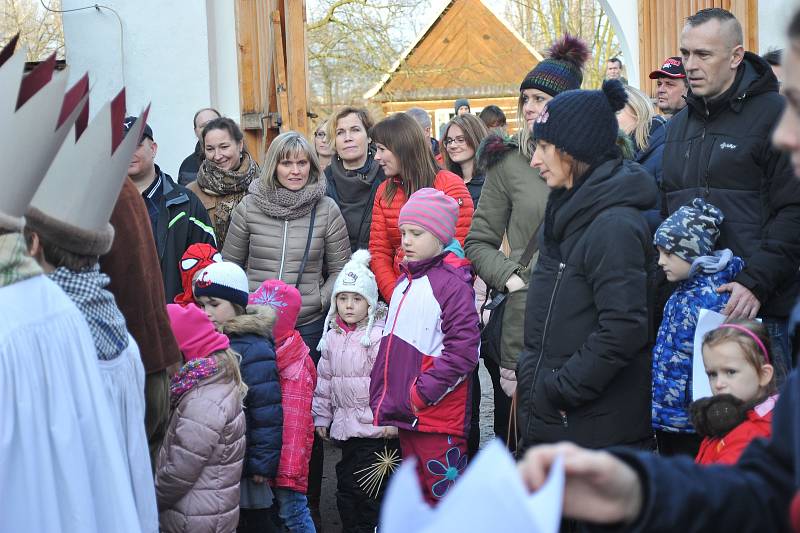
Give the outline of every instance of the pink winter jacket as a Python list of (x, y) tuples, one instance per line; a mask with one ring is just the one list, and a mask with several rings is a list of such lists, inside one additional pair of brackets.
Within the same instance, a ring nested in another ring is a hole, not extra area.
[(233, 532), (237, 527), (239, 512), (239, 486), (245, 449), (245, 421), (240, 394), (227, 371), (222, 371), (203, 380), (182, 396), (171, 416), (166, 435), (157, 459), (155, 483), (161, 531), (172, 533), (179, 532), (203, 533), (208, 532)]
[(379, 427), (373, 426), (373, 414), (369, 405), (369, 396), (370, 374), (377, 355), (381, 340), (387, 309), (385, 304), (380, 303), (376, 312), (375, 322), (370, 332), (370, 347), (362, 346), (361, 340), (368, 324), (363, 323), (354, 330), (345, 330), (339, 322), (338, 317), (325, 336), (325, 343), (318, 366), (318, 378), (313, 404), (314, 425), (318, 427), (330, 427), (329, 434), (331, 439), (343, 441), (354, 437), (373, 438), (382, 438), (386, 429), (396, 434), (396, 428)]

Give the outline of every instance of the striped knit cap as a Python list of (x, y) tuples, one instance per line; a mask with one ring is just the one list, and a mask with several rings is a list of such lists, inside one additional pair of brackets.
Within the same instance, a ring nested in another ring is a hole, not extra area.
[(567, 90), (579, 89), (583, 81), (582, 67), (589, 55), (589, 51), (585, 43), (579, 38), (567, 34), (560, 40), (555, 42), (549, 50), (548, 57), (539, 63), (534, 69), (530, 71), (520, 85), (520, 92), (529, 89), (537, 89), (553, 97)]
[(454, 238), (459, 207), (457, 201), (434, 188), (423, 188), (415, 191), (401, 209), (398, 221), (398, 226), (405, 224), (413, 224), (421, 227), (433, 234), (439, 241), (446, 245)]

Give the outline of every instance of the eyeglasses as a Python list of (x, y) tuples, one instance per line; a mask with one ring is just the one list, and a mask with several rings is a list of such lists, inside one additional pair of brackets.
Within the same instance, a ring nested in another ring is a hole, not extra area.
[(454, 144), (462, 145), (465, 144), (466, 140), (464, 136), (458, 136), (454, 138), (447, 137), (443, 142), (446, 148)]
[(319, 131), (315, 132), (315, 137), (321, 139), (326, 139), (327, 137), (327, 133), (323, 131)]

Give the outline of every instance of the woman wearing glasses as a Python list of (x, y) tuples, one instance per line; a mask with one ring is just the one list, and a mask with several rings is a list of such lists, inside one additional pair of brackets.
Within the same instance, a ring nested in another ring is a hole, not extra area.
[(333, 154), (333, 149), (330, 145), (330, 143), (327, 130), (329, 121), (327, 120), (321, 122), (314, 133), (314, 148), (320, 163), (320, 168), (326, 169), (331, 162)]
[(373, 204), (377, 189), (385, 179), (382, 169), (374, 158), (375, 150), (368, 133), (374, 123), (367, 109), (348, 106), (340, 109), (331, 117), (327, 125), (327, 139), (334, 155), (324, 172), (327, 180), (327, 195), (335, 201), (341, 210), (347, 227), (351, 250), (366, 249), (369, 243)]
[(483, 140), (489, 133), (482, 120), (472, 114), (464, 114), (455, 117), (446, 125), (443, 136), (443, 144), (445, 148), (443, 155), (444, 166), (448, 170), (458, 175), (464, 180), (473, 202), (474, 208), (477, 209), (478, 201), (485, 178), (484, 174), (485, 170), (476, 156), (477, 150)]

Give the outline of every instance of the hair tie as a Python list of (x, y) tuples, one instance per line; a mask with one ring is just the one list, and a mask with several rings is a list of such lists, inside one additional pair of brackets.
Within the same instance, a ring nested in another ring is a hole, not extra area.
[(767, 364), (771, 364), (771, 360), (766, 348), (764, 344), (758, 336), (753, 332), (747, 328), (743, 326), (736, 324), (732, 324), (724, 323), (719, 326), (719, 328), (730, 328), (735, 329), (744, 333), (751, 337), (759, 347), (764, 355)]

